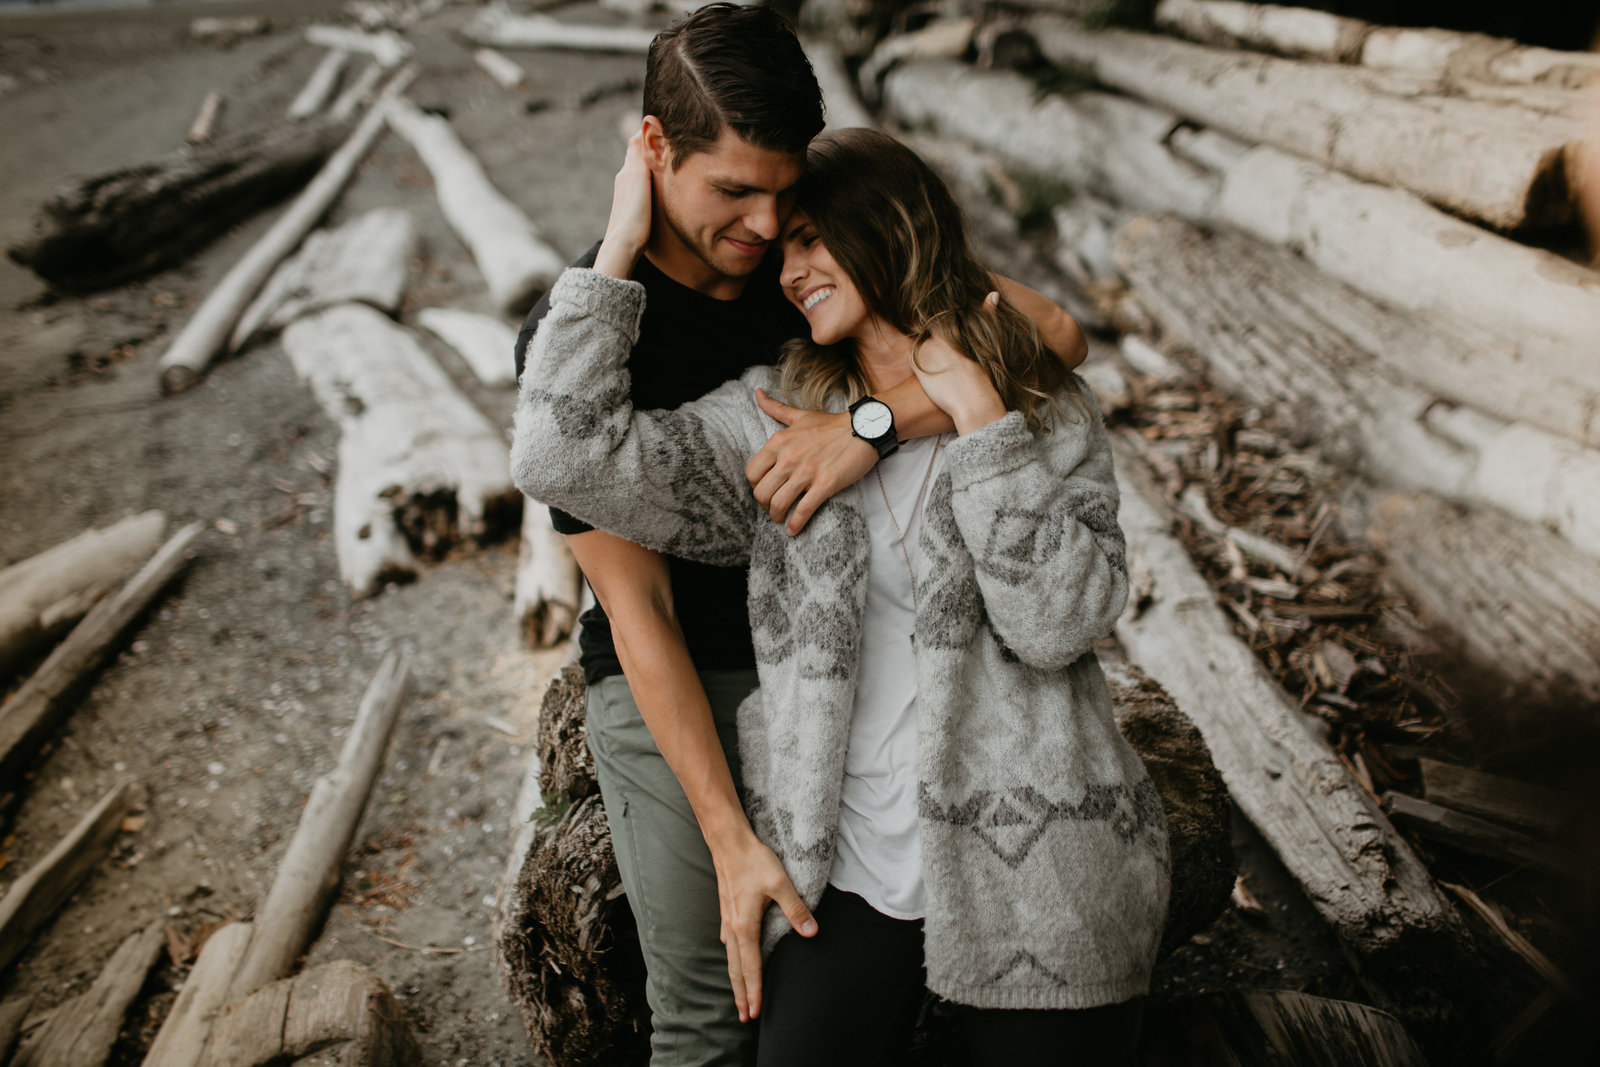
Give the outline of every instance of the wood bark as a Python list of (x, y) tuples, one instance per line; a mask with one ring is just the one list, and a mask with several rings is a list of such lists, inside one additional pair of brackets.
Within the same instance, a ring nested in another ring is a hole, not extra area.
[(201, 1057), (215, 1017), (224, 1004), (230, 982), (249, 945), (253, 927), (250, 922), (231, 922), (210, 934), (143, 1062), (142, 1067), (195, 1067)]
[(564, 537), (555, 530), (546, 507), (531, 501), (525, 501), (514, 600), (514, 611), (525, 646), (534, 649), (552, 648), (568, 638), (576, 625), (582, 580), (578, 565)]
[(384, 762), (390, 735), (409, 686), (409, 658), (393, 651), (384, 660), (367, 689), (335, 770), (317, 780), (272, 886), (255, 917), (251, 942), (229, 985), (227, 999), (235, 1001), (288, 974), (312, 940), (339, 883), (341, 865), (364, 811), (370, 789)]
[(1582, 870), (1581, 860), (1570, 851), (1535, 839), (1521, 832), (1417, 798), (1393, 792), (1383, 795), (1384, 809), (1399, 823), (1409, 827), (1419, 836), (1515, 867), (1528, 867), (1560, 876), (1578, 877)]
[(230, 1003), (218, 1013), (202, 1063), (207, 1067), (264, 1067), (291, 1062), (316, 1063), (336, 1062), (347, 1067), (414, 1067), (424, 1060), (398, 1002), (382, 979), (366, 965), (342, 959), (313, 968), (297, 976), (272, 983), (244, 999)]
[(508, 533), (520, 512), (522, 497), (510, 480), (503, 434), (470, 402), (408, 332), (364, 305), (344, 304), (293, 322), (283, 334), (283, 346), (298, 374), (309, 384), (325, 410), (341, 424), (334, 530), (342, 577), (357, 596), (370, 595), (385, 581), (414, 575), (418, 556), (435, 558), (464, 541), (486, 543)]
[(1468, 958), (1467, 936), (1451, 905), (1375, 803), (1233, 632), (1209, 587), (1169, 529), (1171, 520), (1140, 460), (1119, 445), (1117, 462), (1122, 524), (1128, 540), (1133, 586), (1152, 592), (1129, 606), (1116, 631), (1131, 660), (1162, 685), (1198, 726), (1236, 803), (1267, 840), (1347, 949), (1378, 1005), (1408, 1014), (1438, 1015), (1452, 1010), (1450, 990), (1463, 980), (1462, 960)]
[(520, 318), (566, 266), (566, 261), (541, 236), (524, 212), (494, 187), (478, 161), (462, 143), (446, 119), (424, 113), (406, 101), (397, 101), (388, 114), (391, 126), (416, 149), (433, 176), (440, 205), (452, 228), (467, 246), (486, 281), (492, 301), (501, 313)]
[(126, 815), (145, 800), (143, 789), (133, 780), (124, 780), (111, 789), (47, 855), (14, 882), (0, 903), (0, 970), (7, 968), (20, 954), (31, 938), (69, 897), (91, 870), (106, 857)]
[[(534, 813), (514, 848), (496, 936), (508, 985), (523, 1015), (532, 1042), (554, 1065), (632, 1062), (648, 1029), (643, 998), (643, 973), (632, 916), (624, 900), (583, 727), (586, 692), (581, 668), (569, 665), (547, 690), (541, 709), (536, 757), (517, 809)], [(1154, 682), (1123, 662), (1105, 664), (1120, 729), (1141, 756), (1160, 795), (1167, 821), (1173, 868), (1172, 901), (1163, 940), (1163, 955), (1184, 943), (1225, 911), (1238, 872), (1229, 827), (1230, 800), (1199, 730)]]
[(1151, 1003), (1146, 1010), (1140, 1061), (1143, 1067), (1182, 1067), (1198, 1063), (1244, 1065), (1293, 1064), (1297, 1067), (1340, 1067), (1358, 1063), (1368, 1067), (1426, 1067), (1427, 1059), (1397, 1018), (1367, 1005), (1312, 996), (1294, 991), (1240, 991), (1183, 1000)]
[(1204, 44), (1229, 47), (1245, 46), (1297, 58), (1349, 63), (1359, 61), (1364, 40), (1373, 27), (1367, 22), (1310, 9), (1224, 0), (1161, 0), (1154, 13), (1156, 24)]
[(1371, 510), (1369, 536), (1426, 621), (1490, 677), (1512, 680), (1509, 689), (1516, 696), (1501, 709), (1515, 720), (1532, 726), (1542, 715), (1581, 716), (1600, 704), (1600, 575), (1593, 558), (1552, 534), (1489, 509), (1469, 510), (1421, 492), (1390, 494)]
[(13, 1067), (52, 1067), (56, 1064), (69, 1064), (73, 1067), (98, 1067), (107, 1060), (130, 1007), (166, 944), (165, 923), (157, 920), (141, 931), (127, 937), (87, 992), (59, 1006), (37, 1034), (24, 1044), (12, 1061)]
[(1067, 20), (1039, 17), (1032, 24), (1043, 53), (1054, 62), (1084, 67), (1104, 84), (1162, 105), (1185, 117), (1249, 141), (1270, 144), (1366, 180), (1403, 187), (1447, 209), (1504, 229), (1565, 223), (1574, 216), (1566, 178), (1567, 149), (1580, 143), (1586, 132), (1581, 123), (1565, 117), (1441, 95), (1393, 96), (1372, 85), (1358, 69), (1220, 50), (1166, 38), (1120, 30), (1088, 31)]
[(305, 185), (350, 131), (330, 121), (237, 133), (196, 150), (183, 150), (150, 162), (92, 176), (61, 190), (39, 208), (30, 235), (9, 248), (10, 257), (53, 285), (76, 293), (110, 287), (177, 263), (202, 248), (234, 224)]
[(425, 308), (417, 315), (417, 324), (432, 333), (461, 356), (478, 379), (488, 386), (511, 386), (516, 382), (514, 361), (512, 355), (516, 340), (516, 332), (500, 320), (489, 316), (453, 308)]
[(516, 15), (498, 4), (484, 9), (462, 28), (461, 35), (474, 44), (507, 49), (558, 49), (642, 54), (647, 51), (656, 31), (641, 27), (567, 24), (551, 17), (540, 15)]
[(398, 35), (392, 32), (368, 33), (344, 27), (324, 25), (311, 25), (304, 30), (307, 41), (320, 47), (367, 54), (386, 69), (395, 68), (411, 56), (412, 46)]
[(0, 571), (0, 685), (8, 678), (21, 663), (52, 643), (115, 584), (128, 576), (160, 546), (166, 527), (166, 515), (153, 509), (99, 529), (91, 529), (55, 547)]
[(282, 263), (238, 321), (228, 343), (230, 352), (242, 348), (258, 331), (275, 332), (302, 316), (342, 302), (360, 302), (392, 315), (399, 307), (419, 242), (410, 211), (399, 208), (380, 208), (369, 212), (337, 228), (319, 230), (309, 235), (296, 253)]
[(1231, 391), (1286, 412), (1318, 439), (1329, 459), (1372, 475), (1393, 487), (1427, 490), (1450, 498), (1489, 504), (1554, 530), (1585, 551), (1600, 557), (1600, 452), (1528, 426), (1517, 426), (1443, 401), (1396, 372), (1372, 353), (1404, 351), (1407, 363), (1454, 363), (1454, 340), (1405, 315), (1396, 314), (1310, 266), (1303, 258), (1232, 232), (1209, 233), (1174, 218), (1140, 218), (1120, 229), (1115, 246), (1118, 264), (1164, 329), (1199, 354)]
[(338, 197), (383, 127), (385, 107), (408, 85), (414, 72), (402, 71), (394, 76), (367, 115), (265, 235), (233, 266), (202, 303), (160, 359), (162, 389), (167, 392), (178, 392), (194, 386), (223, 346), (235, 324), (281, 260), (294, 250)]
[(1035, 101), (1031, 82), (1008, 72), (978, 72), (942, 61), (905, 64), (887, 75), (886, 100), (909, 125), (928, 123), (996, 152), (1011, 163), (1080, 187), (1134, 210), (1166, 212), (1239, 227), (1269, 243), (1294, 248), (1319, 269), (1393, 308), (1423, 315), (1427, 327), (1460, 341), (1455, 359), (1415, 358), (1404, 348), (1384, 350), (1382, 358), (1439, 393), (1514, 422), (1520, 420), (1591, 446), (1600, 446), (1600, 363), (1593, 359), (1593, 338), (1600, 335), (1600, 274), (1453, 218), (1407, 193), (1354, 179), (1267, 146), (1249, 147), (1221, 133), (1189, 130), (1172, 115), (1134, 102), (1090, 92)]
[(1418, 760), (1427, 800), (1458, 811), (1482, 817), (1546, 838), (1557, 838), (1572, 829), (1583, 808), (1583, 800), (1574, 794), (1424, 757)]
[(350, 58), (350, 52), (344, 49), (335, 49), (328, 52), (313, 71), (306, 84), (291, 103), (285, 117), (294, 123), (308, 118), (320, 111), (328, 104), (337, 89), (340, 78)]
[(119, 591), (96, 604), (38, 669), (0, 707), (0, 782), (17, 782), (40, 745), (70, 711), (69, 700), (164, 587), (188, 563), (188, 548), (203, 527), (195, 522), (176, 532)]
[(488, 48), (479, 48), (474, 53), (474, 59), (478, 66), (504, 89), (513, 90), (525, 85), (527, 81), (526, 71), (513, 60), (501, 53)]
[(224, 101), (220, 92), (213, 90), (206, 95), (196, 116), (184, 138), (189, 145), (199, 145), (210, 141), (214, 135)]
[(16, 997), (0, 1004), (0, 1064), (9, 1064), (20, 1036), (23, 1024), (32, 1006), (34, 998), (30, 995)]

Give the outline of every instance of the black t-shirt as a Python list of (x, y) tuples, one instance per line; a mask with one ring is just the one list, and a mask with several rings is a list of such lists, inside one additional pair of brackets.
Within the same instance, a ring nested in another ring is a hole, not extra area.
[[(633, 277), (647, 288), (639, 338), (629, 357), (632, 403), (639, 410), (672, 408), (702, 396), (755, 365), (774, 362), (783, 343), (805, 331), (804, 317), (783, 297), (777, 281), (778, 260), (773, 256), (748, 281), (738, 299), (721, 301), (678, 284), (641, 256)], [(676, 614), (693, 662), (701, 670), (754, 668), (754, 656), (748, 619), (745, 569), (709, 566), (667, 556)], [(613, 641), (610, 621), (598, 604), (580, 617), (580, 663), (590, 684), (622, 672)], [(549, 305), (548, 294), (529, 312), (515, 347), (516, 372), (520, 380), (527, 348)], [(549, 509), (556, 529), (565, 535), (594, 528), (555, 508)], [(592, 267), (599, 244), (578, 260), (575, 266)]]

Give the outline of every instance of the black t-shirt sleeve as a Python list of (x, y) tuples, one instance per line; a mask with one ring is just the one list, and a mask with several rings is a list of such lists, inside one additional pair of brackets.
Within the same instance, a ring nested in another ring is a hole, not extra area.
[[(549, 310), (549, 291), (541, 296), (525, 319), (516, 339), (513, 356), (516, 377), (519, 381), (525, 365), (527, 350), (540, 323)], [(598, 242), (570, 266), (585, 268), (592, 267), (597, 257), (600, 243)]]
[(555, 507), (549, 507), (548, 510), (555, 530), (562, 535), (570, 535), (593, 531), (594, 527), (571, 515)]

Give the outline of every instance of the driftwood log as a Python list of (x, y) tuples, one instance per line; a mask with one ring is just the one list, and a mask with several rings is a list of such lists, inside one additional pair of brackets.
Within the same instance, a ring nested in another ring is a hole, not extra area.
[(803, 46), (812, 66), (824, 99), (827, 128), (832, 129), (875, 127), (875, 122), (861, 102), (838, 49), (832, 43), (812, 37), (804, 39)]
[(1562, 877), (1577, 878), (1583, 874), (1584, 862), (1578, 855), (1560, 846), (1536, 839), (1525, 833), (1427, 801), (1396, 792), (1388, 792), (1383, 795), (1383, 807), (1394, 821), (1407, 827), (1420, 837), (1494, 860), (1513, 868), (1525, 867)]
[(1140, 1059), (1141, 1067), (1188, 1067), (1195, 1064), (1226, 1064), (1244, 1067), (1291, 1064), (1295, 1067), (1426, 1067), (1427, 1059), (1396, 1017), (1362, 1004), (1317, 997), (1293, 991), (1247, 991), (1147, 1006)]
[(151, 162), (89, 177), (56, 194), (39, 209), (31, 234), (7, 250), (10, 257), (56, 287), (75, 292), (90, 291), (120, 284), (182, 261), (239, 222), (305, 185), (350, 132), (335, 122), (309, 122), (296, 126), (247, 131), (219, 139), (199, 149), (179, 151)]
[(0, 902), (0, 970), (4, 970), (19, 956), (31, 938), (69, 897), (91, 870), (107, 856), (125, 817), (144, 801), (144, 791), (135, 781), (125, 780), (111, 789), (44, 858), (17, 879)]
[(166, 945), (165, 922), (157, 921), (126, 938), (88, 991), (58, 1006), (45, 1024), (25, 1042), (11, 1061), (12, 1067), (54, 1067), (57, 1063), (74, 1067), (98, 1067), (106, 1061), (124, 1024), (128, 1009), (145, 983), (148, 974)]
[(1371, 25), (1360, 20), (1311, 9), (1225, 0), (1161, 0), (1154, 13), (1156, 24), (1200, 43), (1226, 47), (1244, 46), (1295, 58), (1351, 63), (1358, 62)]
[(213, 138), (224, 103), (224, 98), (220, 92), (213, 90), (206, 95), (185, 137), (185, 141), (192, 146), (207, 143)]
[(160, 359), (162, 389), (170, 393), (193, 387), (224, 345), (239, 318), (284, 257), (292, 252), (338, 197), (383, 128), (385, 106), (408, 85), (414, 72), (402, 71), (396, 74), (366, 116), (264, 236), (233, 266), (201, 304)]
[(27, 659), (38, 654), (88, 611), (115, 583), (123, 580), (152, 555), (162, 542), (166, 526), (166, 514), (154, 510), (126, 518), (104, 528), (88, 530), (64, 543), (0, 571), (0, 685)]
[(306, 27), (305, 36), (308, 42), (323, 48), (367, 54), (386, 69), (397, 67), (411, 55), (412, 47), (405, 39), (392, 32), (369, 33), (344, 27), (325, 25), (314, 25)]
[(1398, 314), (1314, 269), (1303, 258), (1230, 231), (1211, 233), (1174, 218), (1138, 218), (1125, 225), (1116, 236), (1116, 260), (1144, 305), (1168, 333), (1201, 356), (1228, 390), (1259, 404), (1278, 407), (1337, 464), (1369, 473), (1385, 484), (1493, 506), (1555, 531), (1591, 555), (1600, 556), (1600, 451), (1528, 426), (1514, 426), (1485, 414), (1447, 404), (1371, 354), (1375, 351), (1404, 352), (1407, 362), (1449, 366), (1457, 355), (1450, 339), (1406, 314)]
[(201, 1067), (274, 1067), (295, 1062), (304, 1065), (335, 1063), (348, 1067), (413, 1067), (424, 1061), (398, 1002), (382, 979), (364, 964), (341, 960), (313, 968), (294, 977), (277, 981), (219, 1010)]
[(1405, 352), (1378, 353), (1413, 377), (1446, 395), (1511, 421), (1523, 421), (1589, 445), (1600, 445), (1600, 363), (1593, 359), (1593, 338), (1600, 335), (1600, 275), (1543, 250), (1527, 247), (1450, 216), (1403, 191), (1357, 180), (1268, 146), (1248, 146), (1220, 132), (1190, 129), (1169, 113), (1126, 99), (1093, 92), (1036, 99), (1031, 81), (1009, 72), (979, 72), (948, 61), (917, 61), (896, 67), (885, 79), (885, 101), (909, 125), (934, 123), (940, 131), (985, 147), (1012, 164), (1084, 188), (1127, 209), (1173, 213), (1196, 220), (1232, 224), (1272, 244), (1295, 248), (1320, 270), (1394, 308), (1422, 314), (1428, 326), (1460, 340), (1460, 356), (1449, 364), (1408, 359)]
[(1510, 680), (1500, 714), (1510, 726), (1536, 727), (1540, 718), (1588, 719), (1600, 701), (1600, 571), (1592, 558), (1554, 535), (1489, 509), (1468, 510), (1425, 493), (1392, 494), (1370, 509), (1368, 535), (1425, 619), (1487, 677)]
[(374, 61), (368, 63), (343, 91), (338, 95), (328, 109), (329, 121), (343, 121), (354, 115), (358, 109), (370, 100), (373, 94), (383, 80), (387, 70), (381, 63)]
[(514, 595), (514, 611), (525, 646), (534, 649), (552, 648), (566, 639), (575, 628), (582, 587), (582, 578), (576, 561), (563, 536), (555, 530), (546, 507), (527, 500), (524, 505), (518, 567)]
[(18, 1041), (25, 1021), (33, 1004), (33, 997), (29, 995), (15, 997), (0, 1004), (0, 1062), (9, 1063)]
[(288, 974), (313, 939), (339, 883), (342, 861), (355, 833), (373, 783), (384, 762), (390, 735), (409, 686), (409, 658), (393, 651), (384, 660), (367, 689), (335, 769), (317, 780), (271, 888), (255, 916), (250, 944), (229, 985), (227, 999), (233, 1002)]
[(508, 386), (516, 383), (514, 363), (508, 355), (514, 351), (516, 333), (501, 320), (485, 315), (453, 308), (425, 308), (417, 315), (417, 324), (432, 333), (461, 356), (479, 380), (489, 386)]
[(332, 99), (344, 70), (349, 61), (350, 53), (342, 49), (336, 49), (328, 52), (313, 71), (306, 84), (296, 96), (286, 111), (286, 118), (293, 122), (302, 121), (322, 110)]
[(0, 783), (19, 783), (30, 759), (70, 710), (69, 700), (166, 585), (188, 563), (188, 549), (203, 527), (194, 522), (175, 533), (120, 590), (96, 604), (37, 670), (0, 707)]
[(1583, 798), (1576, 794), (1520, 780), (1487, 773), (1483, 771), (1423, 757), (1418, 760), (1427, 800), (1466, 813), (1479, 816), (1549, 839), (1557, 839), (1575, 829), (1585, 806)]
[(284, 349), (327, 413), (341, 425), (334, 533), (342, 578), (357, 596), (371, 595), (385, 581), (413, 576), (420, 556), (434, 559), (466, 540), (484, 544), (508, 533), (519, 519), (522, 498), (509, 479), (503, 434), (470, 402), (407, 331), (365, 305), (343, 304), (293, 322), (283, 334)]
[(206, 940), (195, 963), (144, 1059), (141, 1067), (194, 1067), (199, 1062), (214, 1019), (225, 1003), (229, 984), (249, 945), (253, 928), (250, 922), (230, 922), (213, 932)]
[(474, 60), (480, 68), (505, 90), (514, 90), (521, 87), (527, 83), (527, 73), (518, 63), (501, 53), (489, 48), (479, 48), (474, 53)]
[(461, 33), (469, 42), (485, 46), (510, 49), (557, 49), (644, 54), (655, 35), (655, 30), (638, 27), (569, 24), (545, 15), (517, 15), (502, 5), (489, 5), (463, 27)]
[(525, 213), (493, 186), (478, 160), (459, 139), (447, 119), (425, 113), (407, 101), (400, 100), (389, 110), (389, 122), (396, 132), (412, 144), (433, 176), (440, 205), (451, 226), (469, 249), (484, 278), (497, 310), (520, 319), (566, 266), (566, 260), (543, 239)]
[(1117, 469), (1121, 498), (1120, 520), (1128, 539), (1134, 586), (1151, 592), (1131, 604), (1116, 629), (1131, 660), (1151, 674), (1198, 725), (1235, 802), (1267, 840), (1347, 950), (1379, 1006), (1411, 1018), (1437, 1021), (1456, 1008), (1446, 991), (1465, 980), (1460, 963), (1470, 958), (1465, 928), (1424, 867), (1361, 786), (1239, 639), (1215, 602), (1211, 588), (1169, 529), (1171, 520), (1140, 459), (1118, 445)]
[[(508, 893), (497, 937), (508, 982), (536, 1048), (556, 1065), (631, 1062), (649, 1028), (635, 928), (621, 886), (583, 729), (585, 690), (581, 669), (568, 667), (547, 692), (541, 710), (538, 740), (538, 787), (545, 805), (537, 817), (549, 828), (521, 838), (520, 869)], [(1158, 686), (1124, 663), (1106, 665), (1120, 728), (1144, 761), (1163, 800), (1172, 848), (1173, 892), (1162, 952), (1170, 952), (1213, 921), (1226, 907), (1238, 871), (1230, 836), (1228, 795), (1199, 732)]]
[(360, 302), (391, 315), (399, 308), (419, 239), (409, 210), (380, 207), (333, 229), (319, 230), (309, 235), (296, 253), (282, 263), (240, 319), (229, 340), (229, 351), (241, 349), (258, 331), (275, 332), (304, 315), (343, 302)]

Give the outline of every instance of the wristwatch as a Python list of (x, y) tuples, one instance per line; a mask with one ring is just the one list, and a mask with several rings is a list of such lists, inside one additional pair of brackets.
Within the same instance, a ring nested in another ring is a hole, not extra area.
[(880, 460), (894, 453), (899, 447), (895, 430), (892, 410), (882, 401), (869, 395), (854, 402), (849, 408), (850, 422), (853, 435), (869, 443), (877, 450)]

